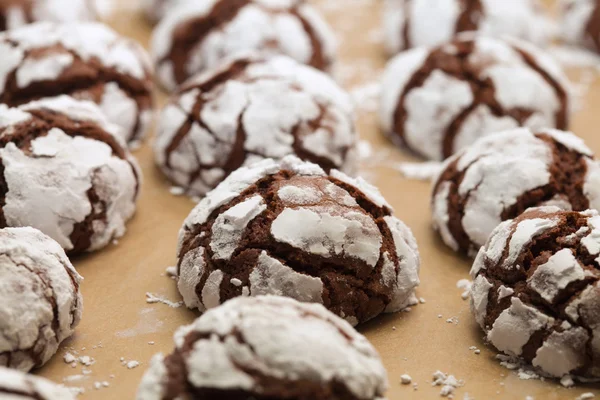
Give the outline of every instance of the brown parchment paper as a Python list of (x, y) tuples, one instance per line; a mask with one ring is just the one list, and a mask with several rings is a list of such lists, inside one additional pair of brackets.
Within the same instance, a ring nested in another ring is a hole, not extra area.
[[(82, 322), (73, 338), (66, 342), (52, 361), (36, 373), (66, 385), (86, 389), (80, 399), (133, 399), (140, 380), (153, 353), (172, 351), (172, 334), (180, 325), (190, 323), (198, 314), (189, 310), (146, 302), (146, 292), (152, 293), (176, 302), (180, 300), (174, 281), (165, 276), (165, 268), (174, 264), (177, 234), (182, 222), (194, 205), (188, 198), (170, 195), (170, 186), (154, 167), (150, 144), (147, 140), (141, 149), (135, 152), (143, 169), (145, 180), (137, 214), (119, 243), (99, 252), (75, 259), (74, 264), (85, 279), (82, 287), (85, 308)], [(432, 375), (437, 369), (465, 380), (465, 385), (456, 391), (455, 398), (462, 399), (466, 392), (474, 399), (524, 399), (529, 396), (539, 399), (574, 399), (582, 393), (591, 391), (600, 397), (600, 386), (579, 386), (566, 390), (555, 381), (521, 380), (494, 359), (497, 352), (484, 344), (482, 333), (469, 313), (468, 302), (462, 300), (455, 282), (468, 277), (471, 261), (456, 255), (442, 244), (430, 226), (429, 196), (430, 183), (404, 179), (392, 166), (402, 160), (416, 161), (389, 144), (378, 131), (376, 113), (359, 111), (359, 127), (362, 138), (373, 145), (373, 152), (364, 169), (365, 176), (379, 187), (399, 217), (411, 227), (417, 239), (422, 257), (421, 284), (417, 294), (427, 302), (413, 308), (411, 312), (383, 316), (359, 328), (381, 353), (390, 381), (389, 399), (440, 399), (440, 387), (431, 387)], [(376, 81), (386, 60), (381, 41), (381, 0), (315, 0), (314, 2), (332, 24), (340, 39), (340, 56), (339, 81), (349, 89)], [(594, 82), (574, 118), (571, 129), (584, 138), (592, 149), (600, 155), (600, 135), (597, 128), (600, 118), (596, 110), (600, 105), (600, 83), (595, 72)], [(116, 8), (108, 23), (122, 33), (148, 45), (151, 29), (137, 8), (138, 0), (113, 0)], [(72, 367), (63, 361), (63, 355), (68, 351), (79, 356), (91, 356), (95, 361), (94, 365)], [(400, 383), (400, 374), (410, 374), (418, 389)], [(139, 367), (128, 369), (120, 359), (140, 361)], [(95, 382), (109, 382), (109, 387), (94, 388)], [(569, 71), (573, 78), (580, 79), (582, 71)], [(481, 354), (475, 355), (469, 346), (481, 348)], [(165, 95), (156, 94), (160, 104), (164, 103)], [(445, 322), (452, 317), (458, 324)]]

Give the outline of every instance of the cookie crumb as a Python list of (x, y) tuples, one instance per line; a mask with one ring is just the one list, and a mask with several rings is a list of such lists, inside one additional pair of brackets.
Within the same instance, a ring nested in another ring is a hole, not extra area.
[(78, 358), (78, 360), (82, 365), (89, 366), (93, 365), (95, 362), (96, 361), (92, 358), (88, 356), (82, 356)]
[(149, 345), (153, 345), (156, 343), (153, 341), (149, 341), (148, 343)]
[(412, 380), (411, 376), (407, 374), (404, 374), (400, 376), (401, 382), (403, 385), (407, 385), (411, 383), (412, 381)]
[(438, 370), (433, 375), (433, 379), (432, 386), (441, 386), (440, 396), (444, 397), (453, 398), (454, 390), (459, 387), (464, 386), (464, 380), (458, 380), (452, 375), (446, 374)]
[(575, 383), (574, 382), (574, 381), (570, 375), (564, 375), (560, 380), (561, 385), (566, 388), (573, 387)]
[(181, 187), (174, 186), (169, 189), (169, 190), (172, 195), (177, 196), (181, 196), (185, 194), (185, 189)]
[(128, 362), (127, 363), (126, 365), (128, 369), (133, 369), (139, 366), (141, 364), (137, 361), (133, 360)]
[(426, 298), (425, 300), (422, 296), (420, 299), (419, 297), (419, 303), (424, 304), (426, 303)]
[(466, 300), (469, 298), (472, 285), (472, 281), (465, 279), (461, 279), (456, 283), (456, 287), (462, 290), (461, 299)]
[(578, 399), (575, 400), (588, 400), (596, 397), (595, 396), (593, 393), (589, 392), (587, 392), (576, 398)]
[(240, 287), (242, 285), (242, 281), (240, 279), (236, 278), (232, 278), (230, 281), (231, 284), (237, 287)]
[(70, 364), (71, 364), (76, 361), (76, 357), (71, 354), (71, 353), (68, 352), (64, 354), (63, 358), (65, 363)]

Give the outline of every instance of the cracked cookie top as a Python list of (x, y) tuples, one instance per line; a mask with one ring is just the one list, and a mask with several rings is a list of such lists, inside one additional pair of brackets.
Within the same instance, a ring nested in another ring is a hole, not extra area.
[(167, 356), (159, 355), (154, 357), (139, 389), (137, 398), (141, 400), (171, 400), (190, 396), (196, 398), (323, 400), (382, 400), (387, 387), (386, 372), (376, 351), (368, 341), (348, 324), (319, 305), (302, 303), (287, 298), (271, 296), (261, 296), (254, 298), (238, 298), (206, 313), (192, 324), (181, 328), (175, 334), (175, 350)]
[(487, 339), (499, 350), (510, 355), (521, 357), (550, 376), (559, 378), (568, 374), (583, 377), (600, 378), (600, 215), (594, 210), (580, 212), (560, 210), (556, 207), (531, 208), (513, 220), (505, 221), (494, 230), (487, 243), (479, 252), (471, 271), (474, 281), (471, 292), (471, 309), (477, 321), (487, 334)]
[[(50, 238), (34, 228), (0, 228), (0, 365), (26, 372), (44, 365), (56, 352), (61, 342), (73, 334), (75, 328), (80, 322), (83, 306), (79, 286), (82, 279), (72, 265), (60, 245)], [(3, 375), (0, 371), (0, 398), (3, 391)]]
[(0, 34), (0, 52), (3, 58), (0, 67), (0, 102), (13, 107), (38, 99), (49, 98), (65, 94), (79, 99), (92, 101), (98, 104), (109, 120), (122, 128), (122, 136), (128, 142), (134, 142), (142, 138), (148, 128), (152, 112), (152, 78), (151, 63), (146, 52), (138, 43), (120, 36), (105, 25), (98, 23), (70, 23), (66, 24), (38, 23)]
[(554, 130), (532, 130), (521, 128), (495, 134), (479, 140), (472, 146), (448, 159), (434, 186), (432, 202), (433, 221), (435, 229), (439, 231), (445, 243), (455, 250), (474, 255), (487, 240), (490, 233), (502, 221), (516, 217), (528, 208), (545, 205), (556, 205), (565, 209), (583, 210), (600, 207), (600, 166), (582, 140), (571, 133)]
[(354, 174), (357, 166), (356, 147), (357, 137), (350, 98), (328, 75), (282, 55), (266, 59), (255, 55), (237, 58), (217, 69), (200, 75), (187, 82), (173, 96), (161, 114), (154, 148), (156, 162), (163, 172), (176, 184), (184, 188), (189, 195), (204, 195), (239, 167), (246, 166), (265, 158), (279, 159), (290, 154), (318, 164), (326, 170), (339, 169), (349, 174)]
[(583, 46), (600, 53), (600, 1), (594, 0), (560, 0), (560, 8), (561, 26), (562, 38), (568, 43)]
[(433, 49), (421, 48), (402, 53), (388, 64), (382, 81), (381, 122), (384, 132), (395, 143), (410, 150), (427, 159), (442, 160), (470, 145), (477, 139), (486, 134), (518, 127), (568, 129), (570, 105), (568, 90), (568, 81), (558, 64), (547, 55), (529, 44), (512, 40), (501, 40), (464, 34), (453, 41)]
[(100, 249), (125, 233), (125, 223), (134, 214), (141, 176), (137, 163), (130, 154), (118, 133), (119, 129), (107, 121), (101, 111), (92, 102), (81, 102), (64, 96), (56, 98), (37, 101), (17, 108), (10, 108), (0, 104), (0, 227), (33, 226), (53, 238), (71, 254)]
[(11, 369), (0, 367), (0, 398), (7, 399), (32, 400), (75, 400), (75, 396), (67, 388), (58, 385), (46, 379), (29, 374), (27, 374)]
[(517, 1), (497, 0), (386, 0), (384, 4), (383, 24), (385, 31), (385, 44), (390, 55), (411, 48), (437, 46), (447, 42), (461, 32), (476, 31), (483, 35), (494, 37), (510, 36), (541, 45), (548, 41), (552, 32), (550, 23), (539, 0), (521, 0)]
[(328, 176), (318, 165), (301, 161), (292, 155), (279, 162), (269, 159), (237, 170), (201, 201), (187, 218), (180, 232), (178, 252), (178, 287), (188, 307), (202, 310), (215, 307), (233, 297), (273, 294), (291, 297), (301, 301), (321, 303), (354, 325), (368, 320), (382, 313), (399, 311), (414, 301), (414, 289), (418, 285), (419, 255), (416, 242), (409, 228), (392, 215), (392, 211), (377, 189), (360, 178), (353, 179), (334, 169)]
[(325, 71), (329, 71), (333, 63), (336, 49), (335, 39), (328, 25), (316, 11), (303, 0), (209, 0), (200, 2), (190, 2), (175, 9), (166, 16), (154, 31), (152, 41), (152, 51), (158, 78), (165, 88), (172, 90), (195, 74), (217, 66), (225, 60), (241, 52), (258, 51), (269, 54), (285, 54), (300, 62)]
[(98, 19), (99, 15), (97, 0), (2, 0), (0, 3), (0, 31), (8, 30), (18, 28), (24, 25), (39, 21), (58, 22), (94, 21)]

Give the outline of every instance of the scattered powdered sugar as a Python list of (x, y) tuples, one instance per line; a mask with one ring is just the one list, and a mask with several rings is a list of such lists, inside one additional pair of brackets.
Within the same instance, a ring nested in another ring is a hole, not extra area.
[(446, 374), (438, 370), (433, 375), (433, 379), (432, 386), (441, 386), (440, 396), (444, 397), (453, 398), (454, 393), (457, 388), (464, 386), (465, 382), (461, 380), (456, 379), (453, 375)]
[(398, 170), (405, 178), (409, 179), (426, 181), (430, 181), (434, 180), (441, 171), (443, 166), (443, 163), (436, 161), (431, 161), (427, 162), (420, 162), (416, 163), (410, 162), (403, 162), (398, 164), (394, 166), (394, 169)]
[(126, 367), (129, 369), (133, 369), (139, 366), (140, 364), (139, 362), (135, 360), (132, 360), (126, 363)]
[(176, 186), (172, 186), (169, 190), (172, 195), (177, 196), (181, 196), (185, 194), (185, 189), (181, 187)]
[(593, 393), (589, 392), (587, 393), (585, 393), (576, 398), (576, 400), (587, 400), (595, 398), (595, 395)]
[(472, 281), (466, 279), (462, 279), (457, 282), (456, 286), (457, 288), (462, 290), (461, 299), (466, 300), (469, 298), (472, 286)]
[(500, 363), (500, 365), (511, 371), (515, 371), (519, 379), (523, 380), (544, 379), (535, 369), (535, 368), (518, 358), (502, 354), (497, 354), (496, 358)]
[(175, 302), (169, 300), (152, 293), (148, 292), (146, 294), (146, 302), (150, 304), (152, 304), (159, 303), (167, 305), (172, 308), (178, 308), (182, 306), (183, 305), (183, 301)]
[(407, 374), (404, 374), (400, 376), (401, 382), (403, 385), (407, 385), (411, 383), (412, 382), (412, 378), (411, 376)]

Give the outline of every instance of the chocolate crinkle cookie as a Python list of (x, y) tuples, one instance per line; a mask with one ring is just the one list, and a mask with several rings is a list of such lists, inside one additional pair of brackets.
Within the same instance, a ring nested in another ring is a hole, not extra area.
[(6, 368), (0, 366), (0, 398), (6, 400), (75, 400), (76, 398), (69, 389), (63, 387), (43, 378)]
[(395, 143), (427, 159), (441, 160), (470, 145), (485, 133), (519, 127), (568, 129), (570, 105), (568, 90), (568, 81), (561, 69), (549, 56), (527, 43), (474, 36), (470, 34), (464, 34), (455, 40), (434, 49), (420, 48), (400, 54), (388, 64), (382, 82), (381, 122), (384, 132)]
[(319, 305), (302, 303), (287, 298), (272, 296), (262, 296), (254, 298), (238, 298), (206, 313), (192, 324), (181, 328), (175, 334), (175, 350), (165, 357), (161, 354), (154, 357), (138, 391), (137, 400), (170, 400), (187, 398), (204, 399), (355, 400), (382, 400), (387, 387), (386, 372), (376, 351), (368, 341), (348, 324)]
[(285, 56), (276, 56), (269, 59), (253, 56), (238, 58), (211, 72), (199, 75), (186, 83), (173, 96), (161, 114), (154, 149), (157, 164), (170, 180), (187, 191), (189, 195), (203, 196), (236, 169), (266, 158), (279, 159), (291, 154), (318, 164), (327, 171), (334, 168), (352, 175), (356, 172), (358, 161), (356, 149), (357, 140), (351, 99), (329, 76), (313, 68), (300, 64)]
[(100, 249), (125, 233), (125, 223), (134, 215), (141, 177), (137, 163), (130, 154), (118, 133), (118, 127), (108, 123), (100, 110), (92, 102), (80, 102), (64, 96), (56, 98), (37, 101), (17, 108), (10, 108), (0, 104), (0, 227), (33, 226), (53, 238), (71, 254)]
[(560, 8), (562, 39), (568, 43), (585, 47), (596, 52), (600, 52), (600, 0), (560, 0)]
[(516, 130), (501, 132), (479, 140), (472, 146), (447, 160), (434, 186), (432, 204), (434, 228), (440, 232), (444, 242), (454, 250), (475, 255), (497, 225), (507, 219), (515, 218), (528, 208), (545, 205), (555, 205), (564, 209), (581, 211), (591, 208), (600, 208), (600, 166), (582, 140), (570, 133), (553, 130), (532, 131), (523, 127)]
[[(70, 262), (61, 246), (49, 237), (34, 228), (0, 228), (0, 365), (26, 372), (44, 365), (56, 352), (61, 342), (73, 334), (75, 328), (80, 322), (83, 306), (79, 286), (81, 279)], [(2, 372), (0, 372), (0, 399), (2, 392)]]
[(24, 104), (33, 100), (67, 94), (78, 99), (89, 100), (98, 104), (109, 120), (122, 128), (122, 136), (128, 143), (135, 144), (146, 134), (152, 115), (152, 69), (150, 60), (146, 52), (138, 43), (120, 36), (108, 27), (99, 23), (71, 23), (67, 24), (39, 23), (0, 34), (0, 53), (2, 57), (0, 68), (0, 102), (12, 107)]
[(480, 34), (493, 37), (508, 36), (540, 44), (547, 43), (552, 33), (552, 26), (539, 0), (520, 0), (516, 1), (500, 0), (385, 0), (384, 5), (383, 23), (385, 31), (385, 42), (388, 53), (393, 54), (415, 47), (440, 45), (449, 41), (460, 32), (476, 31)]
[(328, 72), (333, 64), (336, 48), (335, 38), (329, 27), (319, 14), (304, 0), (207, 0), (187, 3), (172, 10), (161, 22), (154, 31), (152, 41), (152, 52), (158, 78), (165, 88), (172, 90), (196, 73), (218, 66), (224, 59), (252, 50), (270, 54), (285, 54), (300, 62)]
[(391, 209), (376, 189), (361, 179), (353, 179), (334, 169), (328, 176), (318, 165), (300, 161), (297, 157), (289, 156), (278, 162), (270, 159), (237, 170), (200, 202), (187, 218), (180, 232), (178, 252), (178, 287), (188, 307), (202, 310), (215, 307), (233, 297), (271, 294), (291, 297), (301, 301), (320, 303), (354, 325), (368, 320), (382, 313), (399, 311), (414, 301), (414, 290), (419, 282), (418, 273), (420, 261), (416, 242), (409, 228), (392, 215)]
[(499, 350), (509, 355), (521, 357), (547, 375), (559, 378), (567, 374), (587, 378), (600, 378), (600, 216), (596, 210), (580, 212), (561, 210), (555, 207), (542, 207), (528, 210), (514, 220), (505, 221), (495, 229), (486, 245), (479, 252), (471, 272), (474, 281), (471, 292), (471, 309), (477, 321), (487, 334), (487, 339)]
[(30, 23), (41, 21), (58, 22), (63, 23), (67, 22), (86, 21), (93, 21), (98, 19), (102, 10), (100, 2), (105, 0), (0, 0), (0, 31), (14, 29)]

